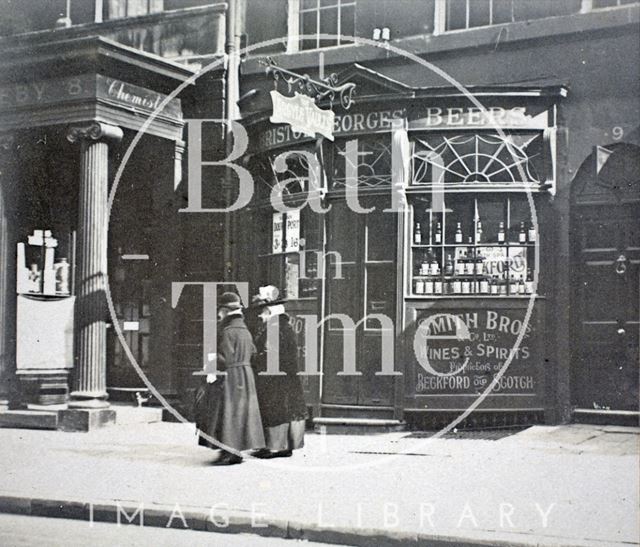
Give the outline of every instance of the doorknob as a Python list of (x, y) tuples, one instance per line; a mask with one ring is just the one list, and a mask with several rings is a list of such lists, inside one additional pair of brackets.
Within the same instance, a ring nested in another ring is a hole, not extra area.
[(622, 336), (623, 335), (627, 332), (626, 331), (624, 328), (621, 327), (617, 329), (617, 334)]
[(624, 254), (620, 254), (620, 256), (616, 259), (615, 266), (615, 270), (618, 275), (623, 275), (626, 273), (627, 267), (627, 260), (625, 255)]

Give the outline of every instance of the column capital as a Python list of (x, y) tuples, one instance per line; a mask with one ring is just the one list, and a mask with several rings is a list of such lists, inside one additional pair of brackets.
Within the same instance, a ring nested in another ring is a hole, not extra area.
[(120, 141), (123, 136), (123, 132), (120, 127), (100, 122), (92, 122), (85, 125), (74, 126), (69, 129), (67, 133), (67, 140), (72, 143), (84, 141), (110, 141), (116, 143)]

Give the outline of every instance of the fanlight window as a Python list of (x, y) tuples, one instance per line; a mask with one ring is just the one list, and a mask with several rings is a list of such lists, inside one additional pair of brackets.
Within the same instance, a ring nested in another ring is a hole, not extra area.
[(455, 135), (449, 136), (445, 134), (418, 136), (412, 142), (413, 149), (412, 154), (413, 184), (421, 185), (436, 184), (449, 188), (470, 189), (480, 186), (484, 187), (509, 188), (540, 185), (545, 146), (542, 132), (531, 133), (511, 134), (504, 136), (494, 134), (483, 134)]

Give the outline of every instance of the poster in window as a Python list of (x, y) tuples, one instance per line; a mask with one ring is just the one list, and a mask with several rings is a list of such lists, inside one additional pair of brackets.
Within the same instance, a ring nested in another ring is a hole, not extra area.
[(286, 262), (285, 277), (285, 283), (286, 297), (291, 300), (292, 299), (298, 299), (299, 297), (298, 291), (299, 273), (299, 264), (288, 258)]
[(272, 253), (279, 253), (283, 252), (283, 214), (278, 212), (273, 214), (272, 227)]
[(288, 212), (286, 216), (286, 247), (285, 252), (295, 252), (299, 251), (300, 245), (300, 210)]

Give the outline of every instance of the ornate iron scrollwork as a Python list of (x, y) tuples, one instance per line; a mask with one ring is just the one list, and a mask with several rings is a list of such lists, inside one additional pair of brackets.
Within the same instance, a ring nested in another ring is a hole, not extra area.
[(280, 81), (285, 83), (289, 93), (295, 90), (303, 92), (318, 101), (328, 98), (331, 103), (338, 97), (340, 103), (343, 108), (347, 110), (352, 106), (356, 85), (355, 83), (346, 83), (338, 86), (338, 78), (336, 74), (332, 74), (321, 81), (314, 80), (307, 74), (301, 75), (278, 66), (269, 56), (266, 60), (260, 61), (266, 68), (266, 73), (273, 76), (276, 89)]

